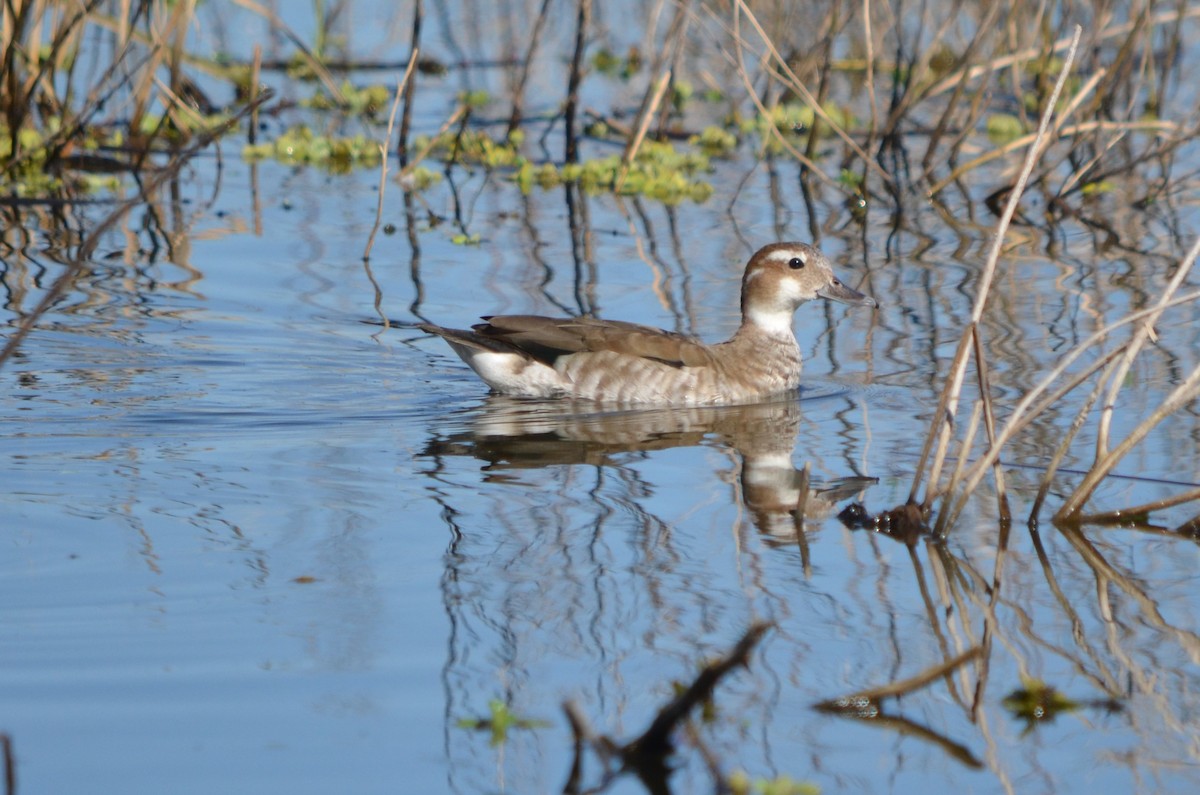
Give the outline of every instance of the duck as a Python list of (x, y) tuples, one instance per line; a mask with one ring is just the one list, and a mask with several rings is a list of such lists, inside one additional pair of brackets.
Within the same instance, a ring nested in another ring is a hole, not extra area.
[(760, 248), (747, 262), (741, 282), (741, 324), (729, 340), (708, 345), (696, 337), (629, 322), (584, 316), (561, 318), (527, 315), (491, 315), (467, 331), (423, 322), (417, 328), (442, 339), (494, 392), (511, 397), (573, 400), (623, 406), (710, 406), (754, 403), (798, 390), (803, 360), (791, 323), (799, 305), (820, 298), (853, 306), (878, 307), (876, 300), (845, 285), (834, 274), (829, 258), (814, 246), (800, 242), (776, 242)]

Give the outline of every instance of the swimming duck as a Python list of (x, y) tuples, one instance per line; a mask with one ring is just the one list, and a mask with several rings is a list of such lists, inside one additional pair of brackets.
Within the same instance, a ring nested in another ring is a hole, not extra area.
[(667, 405), (694, 406), (748, 403), (795, 390), (800, 384), (801, 353), (792, 328), (792, 315), (801, 303), (820, 297), (852, 305), (876, 307), (875, 300), (846, 286), (835, 277), (827, 257), (810, 244), (780, 241), (759, 249), (746, 264), (741, 291), (742, 324), (728, 341), (710, 345), (690, 336), (626, 322), (583, 317), (557, 318), (526, 315), (488, 316), (468, 331), (427, 324), (418, 327), (441, 337), (496, 393), (521, 397), (577, 399), (627, 405)]

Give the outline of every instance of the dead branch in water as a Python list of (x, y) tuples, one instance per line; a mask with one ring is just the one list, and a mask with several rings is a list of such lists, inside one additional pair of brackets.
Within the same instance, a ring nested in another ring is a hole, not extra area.
[(668, 758), (675, 748), (671, 737), (697, 706), (710, 700), (717, 685), (731, 670), (748, 665), (750, 654), (772, 625), (760, 622), (752, 625), (728, 654), (705, 665), (689, 686), (685, 688), (672, 700), (661, 707), (648, 728), (632, 741), (621, 743), (593, 731), (577, 706), (569, 701), (564, 704), (564, 711), (572, 728), (575, 747), (575, 755), (564, 793), (581, 793), (583, 751), (589, 748), (599, 757), (604, 766), (600, 790), (624, 771), (635, 773), (652, 792), (664, 791), (666, 777), (669, 773)]

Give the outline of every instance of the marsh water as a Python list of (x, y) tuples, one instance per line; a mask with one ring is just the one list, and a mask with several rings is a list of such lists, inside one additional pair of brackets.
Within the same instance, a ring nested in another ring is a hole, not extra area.
[[(1024, 522), (1041, 476), (1079, 403), (1045, 415), (1004, 457), (1015, 522), (1002, 530), (990, 485), (980, 489), (946, 535), (899, 539), (838, 520), (850, 502), (877, 513), (904, 503), (979, 277), (995, 219), (973, 201), (939, 206), (914, 198), (901, 225), (870, 211), (861, 221), (833, 189), (804, 197), (795, 162), (745, 151), (713, 162), (711, 198), (674, 205), (559, 188), (524, 193), (502, 173), (451, 167), (440, 184), (407, 197), (391, 182), (369, 264), (362, 255), (376, 215), (378, 170), (339, 173), (240, 158), (240, 139), (201, 154), (153, 203), (137, 206), (106, 234), (92, 262), (1, 370), (0, 730), (11, 739), (19, 792), (559, 792), (570, 774), (574, 741), (561, 704), (571, 700), (596, 732), (631, 740), (706, 662), (727, 652), (753, 622), (772, 623), (748, 665), (720, 682), (710, 715), (677, 738), (673, 792), (712, 791), (711, 764), (761, 780), (787, 776), (831, 792), (1184, 792), (1200, 782), (1200, 626), (1193, 502), (1128, 525), (1028, 528)], [(598, 314), (721, 340), (737, 326), (740, 268), (759, 244), (815, 237), (847, 283), (879, 299), (877, 311), (814, 302), (796, 313), (806, 380), (796, 399), (720, 410), (613, 410), (492, 397), (444, 343), (410, 327), (421, 320), (462, 327), (487, 313)], [(1136, 210), (1120, 188), (1093, 200), (1121, 245), (1098, 245), (1101, 233), (1083, 223), (1017, 226), (1010, 238), (985, 323), (994, 396), (1001, 416), (1081, 339), (1157, 296), (1200, 227), (1190, 203)], [(1157, 427), (1093, 498), (1095, 511), (1142, 504), (1197, 488), (1200, 420), (1192, 404)], [(1122, 393), (1113, 435), (1129, 431), (1196, 365), (1200, 331), (1189, 309), (1165, 319)], [(64, 266), (51, 220), (31, 210), (4, 231), (5, 321), (26, 315)], [(866, 717), (820, 711), (814, 704), (914, 677), (970, 651), (978, 655)], [(486, 64), (427, 81), (417, 131), (435, 132), (460, 88), (502, 83), (502, 67)], [(1085, 425), (1047, 498), (1051, 512), (1091, 463), (1096, 430)], [(1012, 693), (1040, 680), (1075, 703), (1033, 721), (1012, 708)], [(498, 703), (522, 720), (502, 734), (470, 726)], [(805, 466), (814, 487), (799, 527), (792, 512)], [(112, 209), (103, 202), (71, 211), (82, 230)], [(374, 35), (403, 55), (404, 34), (380, 30)], [(638, 92), (615, 80), (595, 102)], [(587, 757), (582, 774), (595, 785), (600, 763)], [(644, 791), (630, 775), (608, 791)], [(559, 70), (541, 76), (558, 93)]]

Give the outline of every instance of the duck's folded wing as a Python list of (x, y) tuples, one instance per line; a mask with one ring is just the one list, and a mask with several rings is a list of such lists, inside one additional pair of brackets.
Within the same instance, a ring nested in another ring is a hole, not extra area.
[(484, 316), (485, 323), (474, 325), (473, 330), (481, 336), (506, 342), (526, 352), (535, 358), (551, 364), (560, 356), (574, 353), (608, 351), (655, 360), (677, 367), (687, 366), (692, 367), (708, 366), (711, 362), (711, 353), (707, 346), (692, 337), (632, 323), (584, 318), (554, 318), (526, 315)]

